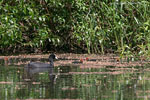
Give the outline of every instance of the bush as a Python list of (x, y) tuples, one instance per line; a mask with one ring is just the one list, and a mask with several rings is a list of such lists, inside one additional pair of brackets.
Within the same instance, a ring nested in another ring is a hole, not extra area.
[[(18, 0), (7, 0), (1, 2), (0, 11), (1, 15), (0, 30), (0, 38), (1, 51), (4, 52), (4, 50), (10, 48), (17, 49), (18, 47), (23, 48), (29, 48), (29, 52), (33, 48), (38, 48), (49, 51), (55, 48), (58, 50), (61, 48), (67, 48), (63, 51), (71, 50), (75, 50), (79, 48), (88, 52), (89, 53), (101, 53), (103, 54), (108, 52), (111, 53), (117, 53), (121, 55), (121, 56), (125, 55), (130, 56), (135, 54), (142, 55), (149, 55), (150, 53), (149, 45), (150, 45), (149, 39), (150, 23), (150, 2), (145, 0), (137, 1), (139, 0), (107, 0), (103, 1), (95, 0), (37, 0), (33, 1), (23, 0), (18, 1)], [(54, 48), (50, 48), (51, 45)]]

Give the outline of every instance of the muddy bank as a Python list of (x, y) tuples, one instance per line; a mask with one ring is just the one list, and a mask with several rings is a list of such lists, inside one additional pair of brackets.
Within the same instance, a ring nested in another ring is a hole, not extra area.
[[(66, 53), (64, 54), (56, 54), (56, 55), (59, 59), (55, 61), (55, 66), (66, 66), (64, 65), (80, 66), (82, 68), (98, 68), (108, 66), (124, 67), (129, 66), (144, 66), (144, 65), (149, 63), (149, 61), (146, 61), (142, 59), (135, 61), (130, 61), (126, 58), (122, 58), (121, 60), (118, 56), (112, 54), (108, 55), (104, 55), (88, 54), (78, 54)], [(30, 62), (31, 61), (38, 61), (48, 63), (48, 59), (49, 54), (33, 54), (29, 55), (25, 55), (11, 56), (0, 56), (0, 64), (3, 65), (17, 65), (26, 64)]]

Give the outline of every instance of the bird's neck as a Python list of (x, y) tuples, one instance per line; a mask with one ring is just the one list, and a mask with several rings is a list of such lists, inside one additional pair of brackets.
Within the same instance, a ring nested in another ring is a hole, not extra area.
[(50, 66), (54, 66), (53, 59), (50, 59)]

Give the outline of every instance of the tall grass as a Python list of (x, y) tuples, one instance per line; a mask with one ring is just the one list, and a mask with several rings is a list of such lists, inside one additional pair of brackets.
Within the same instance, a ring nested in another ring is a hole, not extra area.
[[(89, 3), (91, 5), (87, 7), (86, 15), (81, 13), (81, 15), (83, 20), (75, 26), (79, 30), (75, 30), (74, 33), (75, 35), (80, 34), (77, 38), (78, 41), (83, 41), (86, 43), (87, 47), (89, 53), (100, 53), (98, 52), (104, 53), (104, 51), (113, 51), (122, 55), (131, 55), (136, 52), (140, 54), (143, 52), (148, 53), (149, 51), (149, 40), (149, 20), (150, 14), (149, 9), (149, 2), (147, 1), (133, 2), (115, 2), (109, 3), (98, 1), (94, 1)], [(145, 45), (145, 49), (142, 48), (144, 47), (140, 45)], [(82, 5), (80, 9), (85, 6)], [(79, 38), (82, 36), (84, 38)]]
[(14, 47), (19, 48), (17, 47), (39, 48), (49, 50), (51, 50), (50, 45), (52, 45), (56, 48), (65, 48), (70, 50), (80, 48), (90, 53), (99, 53), (103, 54), (108, 53), (116, 53), (121, 55), (119, 56), (129, 56), (131, 57), (135, 55), (144, 56), (150, 55), (150, 37), (149, 33), (150, 29), (150, 2), (146, 0), (140, 0), (142, 1), (134, 0), (112, 0), (114, 1), (107, 0), (103, 1), (95, 0), (74, 0), (70, 1), (66, 0), (55, 0), (47, 1), (49, 0), (29, 1), (21, 0), (19, 1), (16, 0), (12, 1), (2, 1), (0, 4), (1, 19), (0, 26), (0, 48), (2, 52), (7, 48), (11, 48), (15, 49)]

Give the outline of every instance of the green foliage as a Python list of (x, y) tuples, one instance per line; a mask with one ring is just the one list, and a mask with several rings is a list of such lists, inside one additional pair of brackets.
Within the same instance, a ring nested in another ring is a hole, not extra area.
[(150, 38), (149, 34), (150, 28), (150, 5), (149, 7), (150, 2), (146, 0), (140, 0), (142, 1), (134, 0), (104, 0), (106, 1), (92, 0), (37, 0), (33, 1), (21, 0), (20, 1), (16, 0), (4, 0), (0, 2), (0, 14), (1, 12), (0, 19), (1, 17), (0, 26), (0, 49), (3, 51), (9, 48), (19, 47), (38, 48), (50, 50), (49, 46), (53, 45), (55, 49), (55, 47), (63, 47), (68, 46), (69, 49), (79, 47), (85, 50), (89, 53), (100, 53), (105, 54), (103, 53), (108, 52), (119, 53), (121, 57), (125, 55), (130, 56), (135, 54), (142, 55), (150, 55), (150, 47), (149, 49), (150, 42)]

